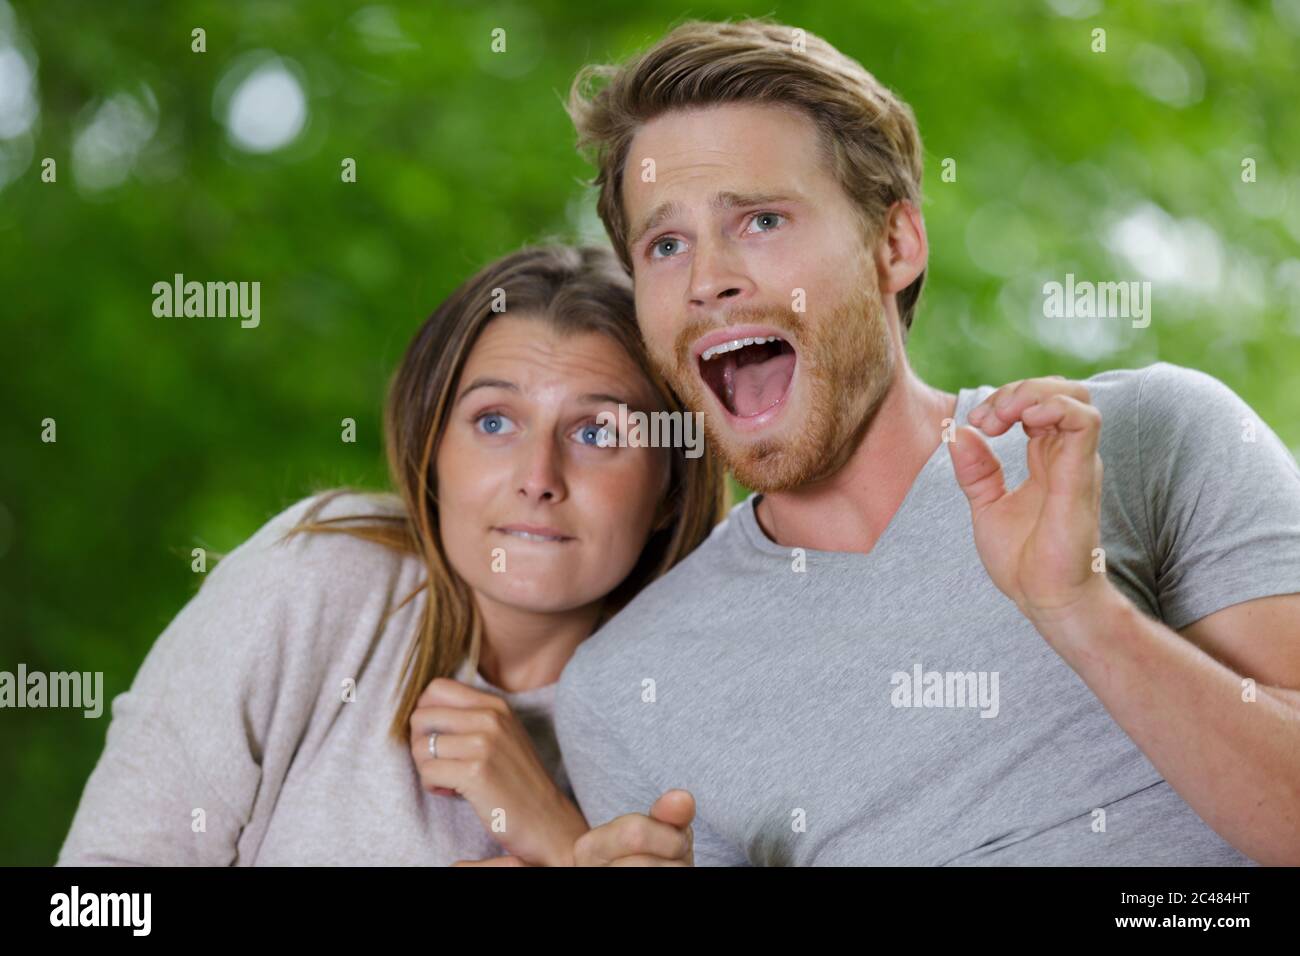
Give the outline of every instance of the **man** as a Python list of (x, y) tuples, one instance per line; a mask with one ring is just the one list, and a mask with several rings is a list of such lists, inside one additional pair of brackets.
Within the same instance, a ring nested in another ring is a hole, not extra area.
[(922, 153), (912, 111), (859, 65), (816, 37), (765, 21), (684, 24), (622, 68), (590, 68), (577, 79), (569, 110), (598, 163), (599, 213), (635, 284), (639, 322), (656, 365), (705, 421), (712, 448), (756, 495), (735, 507), (706, 543), (579, 648), (559, 683), (556, 720), (567, 771), (592, 829), (576, 846), (577, 863), (744, 864), (1300, 864), (1300, 469), (1276, 436), (1229, 388), (1206, 374), (1163, 363), (1070, 382), (1055, 376), (947, 393), (924, 384), (910, 369), (905, 348), (929, 254), (919, 209)]

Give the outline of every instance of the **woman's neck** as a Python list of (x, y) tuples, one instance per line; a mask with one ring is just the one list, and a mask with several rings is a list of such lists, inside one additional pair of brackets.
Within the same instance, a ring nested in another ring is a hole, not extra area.
[(483, 621), (483, 638), (478, 669), (481, 676), (491, 684), (509, 693), (526, 691), (554, 683), (577, 648), (594, 630), (600, 611), (599, 603), (565, 612), (545, 613), (520, 610), (476, 594), (476, 602)]

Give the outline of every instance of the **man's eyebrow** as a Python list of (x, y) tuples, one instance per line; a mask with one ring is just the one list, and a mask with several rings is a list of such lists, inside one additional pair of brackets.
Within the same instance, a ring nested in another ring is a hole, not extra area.
[[(739, 193), (730, 191), (716, 193), (710, 202), (711, 207), (715, 209), (724, 209), (754, 206), (785, 202), (795, 202), (802, 201), (803, 197), (796, 193), (781, 194), (756, 192), (752, 193)], [(659, 204), (638, 226), (629, 242), (632, 247), (639, 244), (644, 235), (668, 220), (682, 213), (684, 206), (678, 201), (672, 200)]]
[(456, 398), (457, 404), (471, 392), (481, 388), (500, 388), (516, 392), (520, 391), (516, 384), (506, 380), (484, 377), (479, 377), (461, 391), (460, 395)]

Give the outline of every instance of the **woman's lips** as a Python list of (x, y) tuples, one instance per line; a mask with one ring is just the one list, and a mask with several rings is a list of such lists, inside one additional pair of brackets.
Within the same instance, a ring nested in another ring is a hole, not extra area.
[(576, 539), (561, 530), (552, 527), (523, 524), (514, 524), (494, 527), (494, 531), (525, 540), (540, 542), (562, 543)]

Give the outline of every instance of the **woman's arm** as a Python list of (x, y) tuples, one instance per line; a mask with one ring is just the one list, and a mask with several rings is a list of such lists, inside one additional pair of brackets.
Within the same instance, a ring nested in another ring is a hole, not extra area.
[(340, 612), (331, 609), (321, 573), (331, 560), (330, 547), (306, 534), (276, 543), (307, 507), (309, 498), (281, 513), (218, 563), (152, 647), (128, 691), (114, 698), (105, 748), (89, 779), (57, 861), (59, 865), (231, 865), (239, 862), (240, 837), (251, 823), (264, 828), (267, 816), (256, 811), (272, 804), (319, 696), (321, 660), (329, 658), (328, 622)]

